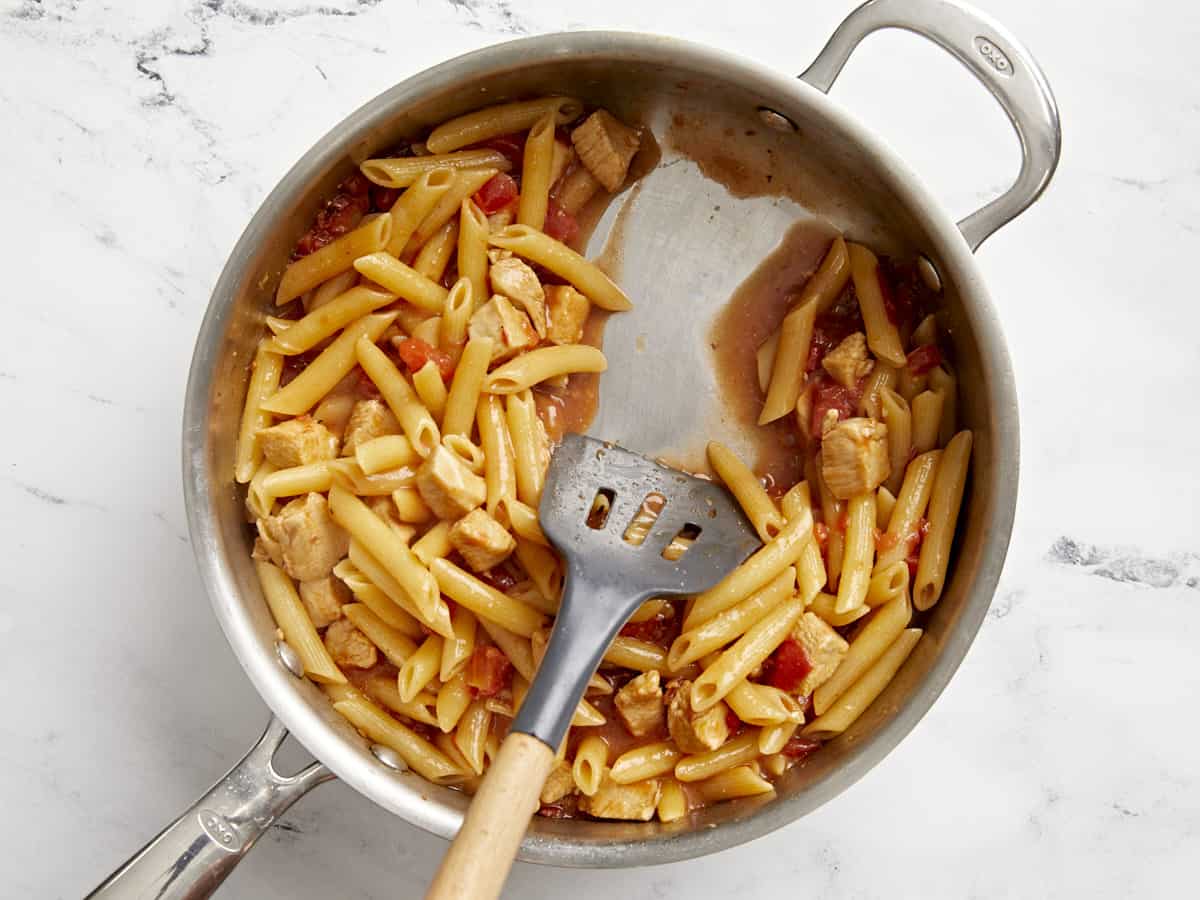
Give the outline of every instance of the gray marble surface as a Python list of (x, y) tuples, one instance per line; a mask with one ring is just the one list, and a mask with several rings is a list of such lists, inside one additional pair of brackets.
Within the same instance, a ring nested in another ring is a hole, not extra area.
[[(118, 3), (4, 0), (0, 5), (0, 191), (4, 199), (0, 350), (0, 537), (0, 675), (8, 686), (1, 738), (0, 894), (15, 897), (78, 897), (194, 798), (258, 735), (267, 713), (224, 643), (194, 569), (181, 500), (178, 440), (184, 380), (195, 334), (217, 272), (249, 216), (287, 167), (340, 117), (397, 81), (454, 54), (526, 33), (594, 27), (655, 31), (704, 41), (791, 73), (802, 69), (850, 7), (850, 2), (729, 4), (467, 0)], [(1067, 138), (1060, 173), (1042, 202), (987, 243), (979, 254), (1012, 348), (1021, 395), (1023, 460), (1017, 524), (1004, 577), (987, 620), (962, 669), (931, 713), (885, 762), (828, 807), (753, 844), (691, 863), (616, 872), (575, 872), (517, 865), (508, 896), (535, 898), (779, 897), (1170, 897), (1195, 891), (1190, 862), (1200, 844), (1197, 702), (1200, 698), (1200, 484), (1194, 474), (1200, 439), (1187, 399), (1200, 392), (1200, 314), (1193, 271), (1200, 214), (1200, 98), (1193, 65), (1200, 15), (1191, 3), (983, 1), (1042, 61), (1061, 105)], [(971, 78), (911, 35), (876, 36), (854, 58), (833, 95), (892, 142), (956, 215), (973, 210), (1012, 179), (1017, 151), (1002, 116)], [(223, 897), (418, 897), (444, 846), (337, 783), (320, 788), (274, 828), (227, 884)]]

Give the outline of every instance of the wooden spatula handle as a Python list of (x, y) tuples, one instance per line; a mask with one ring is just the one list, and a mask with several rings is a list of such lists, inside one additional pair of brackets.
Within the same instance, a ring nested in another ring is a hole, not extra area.
[(499, 896), (548, 774), (554, 762), (554, 750), (537, 738), (520, 732), (511, 732), (506, 738), (474, 798), (461, 828), (444, 858), (426, 896), (427, 900), (492, 900)]

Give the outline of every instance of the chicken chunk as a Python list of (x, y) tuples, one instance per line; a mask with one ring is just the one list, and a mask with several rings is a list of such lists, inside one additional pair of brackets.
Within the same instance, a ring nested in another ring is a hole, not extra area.
[(443, 446), (439, 444), (416, 472), (416, 485), (422, 498), (439, 519), (459, 519), (483, 503), (486, 498), (486, 484), (483, 478), (476, 475), (456, 456)]
[(806, 612), (793, 629), (792, 636), (801, 646), (812, 668), (804, 678), (796, 691), (797, 696), (806, 697), (831, 677), (847, 653), (849, 645), (831, 626), (814, 613)]
[(581, 795), (579, 809), (597, 818), (636, 821), (648, 821), (654, 816), (661, 791), (661, 783), (656, 779), (621, 785), (616, 783), (606, 775), (594, 796)]
[(627, 126), (605, 110), (598, 110), (572, 131), (571, 137), (573, 145), (582, 163), (609, 192), (616, 192), (625, 180), (631, 162), (639, 147), (640, 137), (637, 131)]
[(308, 416), (304, 415), (261, 430), (257, 434), (266, 460), (280, 468), (288, 468), (336, 458), (338, 449), (338, 440), (325, 426)]
[(855, 332), (844, 339), (834, 348), (828, 352), (822, 360), (821, 365), (834, 381), (846, 388), (853, 388), (859, 379), (869, 374), (874, 367), (874, 363), (868, 353), (866, 336), (860, 332)]
[(683, 753), (700, 753), (719, 748), (729, 738), (729, 728), (726, 718), (727, 706), (721, 701), (700, 715), (694, 712), (691, 702), (692, 682), (687, 680), (680, 680), (669, 685), (668, 696), (667, 721), (671, 737)]
[(318, 493), (310, 493), (286, 504), (274, 515), (258, 520), (257, 526), (264, 548), (272, 560), (298, 581), (314, 581), (328, 576), (334, 567), (348, 553), (349, 537), (331, 518), (325, 496)]
[(350, 601), (350, 593), (346, 586), (338, 579), (331, 575), (317, 580), (301, 582), (299, 588), (299, 595), (315, 627), (319, 629), (327, 626), (342, 616), (341, 607)]
[(492, 362), (505, 360), (538, 343), (538, 334), (524, 312), (515, 308), (506, 297), (496, 294), (472, 314), (468, 327), (468, 337), (473, 338), (487, 337), (493, 341)]
[(847, 499), (864, 492), (874, 490), (890, 476), (890, 464), (887, 443), (887, 427), (873, 418), (850, 418), (837, 424), (822, 436), (822, 475), (831, 492), (839, 499)]
[(571, 765), (562, 759), (556, 761), (545, 781), (539, 799), (542, 804), (553, 804), (574, 791), (574, 783)]
[(451, 527), (448, 537), (450, 542), (459, 552), (470, 568), (476, 572), (486, 571), (504, 561), (516, 549), (516, 543), (511, 534), (492, 516), (481, 508), (475, 508), (465, 515)]
[(324, 643), (332, 658), (339, 666), (366, 669), (373, 667), (377, 663), (378, 654), (375, 645), (347, 619), (339, 619), (330, 625), (324, 634)]
[(555, 344), (575, 344), (582, 340), (584, 327), (590, 310), (590, 302), (586, 296), (569, 285), (552, 285), (545, 288), (547, 299), (548, 328), (546, 337)]
[(490, 266), (489, 273), (490, 283), (493, 291), (506, 297), (523, 307), (530, 319), (539, 337), (546, 337), (546, 299), (544, 290), (532, 268), (521, 259), (514, 257), (498, 261)]
[(342, 449), (343, 456), (352, 456), (360, 445), (380, 436), (401, 434), (401, 427), (398, 420), (385, 403), (377, 399), (365, 399), (355, 403), (346, 425)]
[(663, 723), (665, 710), (659, 672), (655, 670), (649, 670), (634, 678), (618, 691), (614, 698), (615, 707), (627, 730), (635, 737), (643, 737), (657, 730)]

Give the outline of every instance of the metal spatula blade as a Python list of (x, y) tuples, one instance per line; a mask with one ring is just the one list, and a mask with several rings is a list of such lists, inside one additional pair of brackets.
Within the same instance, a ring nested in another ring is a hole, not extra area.
[[(588, 680), (619, 629), (638, 606), (650, 597), (699, 593), (711, 587), (758, 548), (760, 540), (734, 499), (723, 487), (663, 465), (623, 448), (582, 435), (567, 435), (554, 453), (538, 509), (542, 530), (567, 561), (562, 602), (546, 654), (511, 729), (530, 734), (554, 748), (561, 742)], [(634, 518), (647, 510), (660, 509), (639, 543), (637, 530), (629, 530)], [(675, 559), (663, 555), (678, 537), (686, 538), (686, 549)]]

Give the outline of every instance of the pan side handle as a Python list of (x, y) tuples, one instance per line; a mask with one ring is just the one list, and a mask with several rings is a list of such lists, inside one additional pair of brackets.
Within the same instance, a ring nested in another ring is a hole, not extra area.
[(106, 879), (87, 898), (99, 900), (148, 900), (153, 897), (168, 900), (196, 900), (210, 896), (260, 837), (284, 811), (315, 786), (335, 777), (321, 763), (314, 763), (292, 776), (281, 776), (273, 766), (273, 757), (288, 733), (282, 722), (272, 716), (261, 738), (234, 767), (184, 813)]
[(1014, 184), (1004, 193), (957, 223), (972, 252), (978, 248), (986, 238), (1026, 209), (1042, 194), (1057, 166), (1061, 151), (1061, 128), (1056, 101), (1042, 71), (1030, 53), (1009, 32), (991, 18), (956, 0), (869, 0), (850, 13), (800, 78), (827, 94), (856, 46), (874, 30), (896, 28), (914, 32), (938, 45), (971, 71), (987, 88), (1004, 110), (1019, 138), (1022, 157), (1021, 169)]

